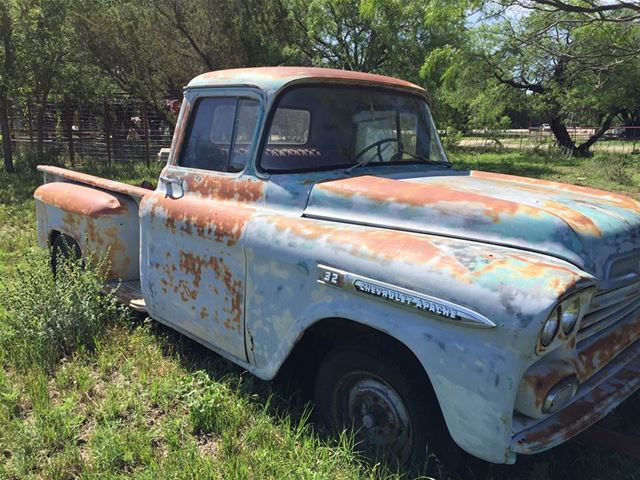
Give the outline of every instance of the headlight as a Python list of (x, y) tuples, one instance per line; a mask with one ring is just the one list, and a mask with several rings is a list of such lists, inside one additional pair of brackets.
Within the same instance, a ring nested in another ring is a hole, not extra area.
[(575, 396), (579, 387), (579, 383), (576, 377), (572, 376), (573, 377), (566, 378), (554, 386), (548, 393), (545, 398), (542, 408), (542, 413), (547, 414), (553, 414), (568, 404)]
[(565, 334), (569, 334), (575, 326), (579, 317), (581, 304), (580, 299), (574, 297), (574, 298), (562, 303), (560, 312), (562, 329)]
[(559, 322), (560, 311), (560, 307), (558, 305), (552, 312), (544, 324), (541, 332), (539, 337), (541, 345), (545, 347), (550, 345), (554, 338), (558, 330)]

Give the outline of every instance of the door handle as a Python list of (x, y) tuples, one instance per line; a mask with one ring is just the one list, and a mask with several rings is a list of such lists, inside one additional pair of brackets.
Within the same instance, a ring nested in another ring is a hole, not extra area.
[[(166, 187), (166, 196), (174, 199), (181, 198), (184, 194), (184, 188), (182, 179), (177, 179), (160, 175), (159, 179)], [(179, 193), (174, 190), (174, 185), (179, 187)]]

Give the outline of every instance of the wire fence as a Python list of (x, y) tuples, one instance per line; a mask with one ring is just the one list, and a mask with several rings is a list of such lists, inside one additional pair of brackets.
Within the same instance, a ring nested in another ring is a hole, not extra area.
[[(545, 151), (557, 149), (556, 140), (550, 129), (543, 127), (526, 129), (488, 130), (477, 130), (449, 139), (449, 143), (466, 148), (489, 149), (496, 148), (514, 150), (538, 150)], [(589, 149), (593, 152), (615, 153), (622, 154), (640, 154), (640, 127), (633, 126), (611, 128)], [(572, 127), (567, 129), (574, 142), (578, 145), (587, 140), (597, 129), (590, 127)]]
[[(37, 109), (28, 103), (25, 107), (13, 106), (10, 110), (10, 126), (12, 143), (16, 150), (27, 148), (34, 152), (37, 147), (39, 126), (41, 122), (44, 154), (47, 158), (58, 157), (67, 157), (72, 165), (88, 160), (108, 163), (142, 161), (149, 164), (157, 159), (165, 159), (158, 155), (160, 149), (170, 147), (174, 128), (170, 120), (176, 118), (180, 103), (178, 100), (166, 100), (163, 112), (145, 106), (144, 102), (124, 93), (95, 101), (80, 101), (64, 95), (52, 95), (44, 110), (42, 118), (39, 123)], [(448, 146), (482, 150), (486, 149), (553, 151), (557, 150), (555, 137), (548, 127), (544, 125), (528, 129), (476, 130), (463, 134), (440, 132)], [(640, 127), (612, 127), (591, 147), (590, 151), (623, 154), (640, 154)], [(576, 144), (584, 142), (595, 132), (595, 128), (585, 127), (569, 127), (569, 134)]]
[[(90, 159), (108, 162), (120, 162), (143, 161), (148, 164), (156, 159), (159, 149), (170, 146), (174, 128), (169, 120), (179, 107), (178, 101), (166, 101), (165, 112), (159, 112), (146, 106), (143, 102), (125, 94), (88, 102), (81, 102), (67, 96), (52, 95), (44, 108), (41, 125), (44, 154), (48, 157), (67, 156), (72, 164)], [(12, 142), (16, 150), (27, 147), (33, 151), (37, 148), (39, 127), (37, 108), (29, 104), (23, 107), (12, 106), (9, 117)]]

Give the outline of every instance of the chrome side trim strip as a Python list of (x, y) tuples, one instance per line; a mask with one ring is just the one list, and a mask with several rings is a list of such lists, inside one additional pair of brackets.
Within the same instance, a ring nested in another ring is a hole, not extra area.
[(349, 289), (361, 294), (371, 296), (375, 298), (439, 318), (460, 325), (481, 328), (495, 328), (496, 324), (482, 315), (468, 308), (425, 294), (362, 276), (324, 265), (318, 264), (318, 282), (339, 288)]

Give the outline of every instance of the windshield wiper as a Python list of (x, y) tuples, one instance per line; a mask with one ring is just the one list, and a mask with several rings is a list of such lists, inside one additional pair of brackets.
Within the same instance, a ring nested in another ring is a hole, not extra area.
[(425, 156), (413, 154), (405, 151), (406, 152), (401, 152), (405, 155), (407, 155), (414, 159), (433, 165), (441, 166), (443, 165), (447, 167), (448, 168), (452, 168), (452, 163), (448, 161), (441, 161), (433, 160)]

